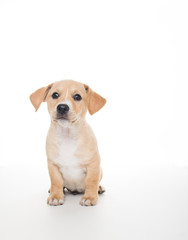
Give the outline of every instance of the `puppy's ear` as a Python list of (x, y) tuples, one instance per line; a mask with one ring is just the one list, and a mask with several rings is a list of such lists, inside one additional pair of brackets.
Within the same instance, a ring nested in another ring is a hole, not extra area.
[(35, 108), (36, 112), (40, 106), (40, 104), (46, 100), (47, 95), (49, 91), (53, 85), (53, 83), (51, 84), (46, 87), (41, 88), (37, 90), (33, 93), (30, 96), (30, 100), (32, 104)]
[(98, 111), (105, 105), (106, 101), (107, 100), (95, 92), (88, 86), (84, 84), (84, 86), (87, 96), (88, 100), (87, 105), (89, 113), (92, 115)]

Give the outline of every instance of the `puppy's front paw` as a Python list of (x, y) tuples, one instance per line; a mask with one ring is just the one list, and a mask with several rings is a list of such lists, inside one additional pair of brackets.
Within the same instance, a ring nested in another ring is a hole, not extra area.
[(47, 200), (47, 204), (52, 205), (50, 206), (54, 206), (63, 205), (64, 201), (64, 197), (63, 194), (50, 194), (50, 195)]
[(98, 196), (88, 196), (84, 195), (81, 200), (80, 203), (80, 205), (85, 206), (92, 206), (96, 205), (98, 200)]

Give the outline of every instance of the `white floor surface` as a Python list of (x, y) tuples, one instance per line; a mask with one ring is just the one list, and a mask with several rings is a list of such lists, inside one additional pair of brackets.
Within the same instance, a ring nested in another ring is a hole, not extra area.
[(132, 166), (122, 167), (115, 180), (112, 175), (104, 175), (103, 182), (107, 191), (99, 197), (98, 205), (94, 207), (84, 207), (79, 205), (81, 195), (74, 196), (70, 194), (66, 194), (65, 204), (63, 206), (53, 207), (47, 205), (46, 200), (48, 196), (49, 181), (47, 169), (41, 170), (38, 166), (29, 168), (22, 166), (14, 168), (0, 167), (0, 187), (1, 191), (0, 204), (0, 240), (10, 240), (17, 239), (21, 240), (56, 239), (103, 239), (112, 240), (116, 239), (141, 240), (188, 240), (188, 169), (181, 167), (172, 167), (148, 166), (136, 167)]

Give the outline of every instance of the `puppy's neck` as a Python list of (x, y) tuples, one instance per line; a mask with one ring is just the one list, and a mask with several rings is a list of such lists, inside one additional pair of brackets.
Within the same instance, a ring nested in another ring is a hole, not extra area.
[(57, 136), (58, 135), (59, 137), (68, 138), (78, 138), (80, 134), (79, 134), (86, 126), (86, 122), (84, 121), (81, 122), (76, 124), (60, 124), (57, 122), (53, 122), (52, 120), (51, 125), (51, 126), (55, 131)]

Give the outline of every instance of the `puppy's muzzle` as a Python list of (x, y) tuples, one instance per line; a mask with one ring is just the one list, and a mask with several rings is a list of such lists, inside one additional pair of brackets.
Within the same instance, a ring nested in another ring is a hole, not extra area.
[(69, 106), (66, 104), (59, 104), (57, 107), (57, 112), (62, 115), (66, 114), (66, 112), (67, 114), (69, 110)]

